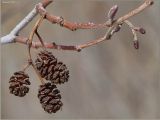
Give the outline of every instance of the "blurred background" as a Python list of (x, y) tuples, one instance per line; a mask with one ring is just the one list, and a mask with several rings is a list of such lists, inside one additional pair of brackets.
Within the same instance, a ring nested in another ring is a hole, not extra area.
[[(114, 35), (110, 41), (106, 41), (95, 46), (84, 49), (80, 52), (50, 50), (59, 60), (64, 62), (70, 71), (70, 77), (69, 81), (63, 85), (58, 85), (60, 92), (61, 90), (63, 106), (62, 111), (52, 114), (45, 113), (41, 106), (37, 97), (37, 92), (40, 82), (37, 76), (31, 67), (27, 71), (30, 77), (31, 85), (29, 94), (22, 98), (19, 98), (9, 93), (9, 78), (15, 71), (19, 71), (27, 61), (28, 55), (27, 50), (27, 46), (18, 43), (5, 45), (1, 46), (1, 114), (2, 119), (39, 119), (64, 118), (73, 119), (84, 118), (88, 119), (113, 118), (160, 118), (160, 40), (159, 36), (160, 26), (160, 0), (155, 0), (154, 5), (134, 17), (130, 18), (134, 25), (144, 27), (147, 33), (144, 36), (138, 33), (138, 37), (140, 44), (140, 50), (135, 50), (132, 43), (133, 37), (130, 29), (125, 25), (123, 25), (121, 31)], [(120, 7), (116, 17), (121, 16), (140, 5), (143, 1), (139, 0), (108, 0), (104, 1), (92, 0), (80, 0), (55, 0), (52, 4), (47, 7), (47, 11), (58, 16), (62, 16), (67, 20), (75, 22), (89, 22), (102, 23), (106, 21), (109, 8), (116, 4)], [(58, 44), (71, 45), (81, 44), (94, 39), (101, 37), (105, 34), (106, 29), (82, 30), (78, 30), (74, 32), (68, 30), (57, 25), (51, 24), (45, 20), (40, 26), (39, 31), (42, 37), (47, 41), (52, 41)], [(2, 0), (1, 7), (2, 36), (8, 34), (31, 10), (39, 0)], [(20, 32), (20, 35), (24, 36), (28, 36), (35, 22), (38, 17), (36, 17), (27, 27)], [(34, 59), (37, 50), (32, 49), (32, 54)]]

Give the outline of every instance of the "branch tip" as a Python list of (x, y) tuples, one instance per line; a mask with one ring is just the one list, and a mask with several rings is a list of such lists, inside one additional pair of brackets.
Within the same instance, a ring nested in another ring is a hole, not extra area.
[(108, 20), (109, 24), (112, 24), (114, 20), (116, 14), (118, 10), (118, 6), (117, 5), (113, 5), (115, 6), (112, 6), (108, 13)]

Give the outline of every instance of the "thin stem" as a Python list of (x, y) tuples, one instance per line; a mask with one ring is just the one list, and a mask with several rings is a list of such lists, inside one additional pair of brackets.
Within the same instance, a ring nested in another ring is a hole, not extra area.
[(141, 12), (146, 8), (153, 4), (153, 0), (145, 0), (144, 3), (137, 8), (128, 13), (116, 20), (117, 21), (113, 24), (117, 24), (123, 22), (131, 17), (135, 16), (135, 15), (140, 13)]
[[(37, 30), (40, 25), (40, 24), (44, 18), (46, 16), (44, 15), (40, 17), (35, 24), (31, 32), (28, 41), (29, 39), (28, 43), (29, 41), (28, 50), (30, 63), (35, 71), (36, 71), (36, 73), (38, 76), (42, 84), (44, 84), (43, 78), (41, 76), (37, 70), (34, 64), (33, 63), (32, 57), (31, 54), (31, 49), (32, 45), (33, 37), (35, 33), (39, 35), (37, 31)], [(44, 48), (43, 44), (44, 45), (42, 40), (40, 38), (40, 41), (42, 45)]]
[(79, 29), (90, 29), (101, 28), (105, 27), (103, 28), (109, 27), (120, 24), (131, 17), (135, 16), (135, 15), (140, 13), (141, 12), (146, 8), (153, 4), (153, 0), (145, 0), (144, 3), (137, 8), (126, 14), (116, 20), (111, 25), (108, 21), (104, 23), (100, 24), (90, 23), (91, 22), (85, 23), (79, 23), (71, 22), (66, 20), (62, 17), (51, 15), (53, 14), (48, 13), (42, 5), (42, 4), (37, 5), (37, 7), (36, 8), (39, 13), (39, 14), (44, 15), (42, 14), (46, 13), (46, 18), (49, 22), (54, 23), (61, 25), (61, 26), (73, 31)]
[[(35, 24), (30, 34), (28, 44), (29, 44), (28, 49), (29, 57), (32, 61), (31, 53), (31, 49), (34, 33), (35, 35), (35, 31), (37, 34), (37, 30), (40, 25), (40, 24), (43, 20), (45, 16), (46, 15), (44, 15), (40, 17)], [(42, 44), (43, 46), (43, 41), (40, 40), (40, 41)]]
[(34, 64), (33, 63), (31, 64), (38, 77), (42, 84), (44, 84), (45, 83), (39, 72), (37, 70)]
[(113, 27), (109, 27), (109, 28), (103, 37), (100, 38), (92, 41), (90, 41), (84, 44), (78, 45), (75, 47), (79, 50), (80, 50), (87, 47), (97, 44), (103, 41), (111, 39), (111, 37), (112, 37), (110, 33), (111, 33), (111, 32), (114, 27), (112, 26)]
[(59, 25), (68, 29), (74, 31), (78, 29), (91, 29), (102, 28), (106, 28), (108, 26), (109, 28), (110, 24), (107, 22), (99, 24), (96, 24), (92, 22), (82, 23), (71, 22), (66, 20), (61, 16), (61, 17), (53, 15), (47, 12), (42, 5), (43, 4), (38, 4), (36, 8), (40, 15), (44, 15), (42, 14), (46, 13), (46, 17), (45, 18), (50, 22), (54, 24), (59, 24)]
[(39, 33), (37, 32), (39, 31), (35, 31), (35, 33), (39, 39), (39, 40), (41, 43), (43, 48), (45, 49), (45, 46), (43, 41)]
[(26, 71), (27, 67), (28, 69), (31, 64), (28, 62), (28, 63), (24, 65), (22, 71)]
[(132, 32), (134, 39), (134, 41), (137, 41), (138, 39), (137, 34), (135, 29), (136, 27), (128, 20), (123, 21), (128, 25)]
[(137, 35), (136, 31), (135, 27), (136, 28), (129, 20), (125, 20), (125, 23), (128, 25), (132, 32), (133, 36), (133, 44), (135, 49), (139, 49), (139, 44)]

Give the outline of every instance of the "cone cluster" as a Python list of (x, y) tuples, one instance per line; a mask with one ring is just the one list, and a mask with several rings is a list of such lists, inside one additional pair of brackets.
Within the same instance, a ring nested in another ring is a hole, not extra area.
[[(42, 106), (43, 109), (48, 113), (55, 113), (62, 108), (63, 104), (61, 101), (61, 97), (60, 92), (57, 88), (56, 85), (58, 84), (62, 84), (68, 81), (69, 76), (69, 72), (67, 69), (66, 65), (56, 59), (52, 53), (45, 50), (40, 52), (39, 52), (35, 61), (35, 67), (40, 74), (42, 78), (43, 78), (48, 81), (39, 86), (38, 93), (38, 97)], [(12, 75), (9, 82), (10, 86), (9, 87), (10, 93), (15, 95), (21, 97), (25, 96), (29, 91), (29, 87), (26, 85), (30, 85), (29, 76), (22, 71), (17, 71), (19, 72), (15, 72), (13, 76)]]
[(10, 86), (9, 87), (10, 93), (16, 95), (14, 96), (24, 97), (29, 91), (29, 87), (26, 85), (30, 85), (29, 76), (22, 71), (17, 71), (19, 72), (15, 72), (13, 76), (12, 75), (9, 82)]

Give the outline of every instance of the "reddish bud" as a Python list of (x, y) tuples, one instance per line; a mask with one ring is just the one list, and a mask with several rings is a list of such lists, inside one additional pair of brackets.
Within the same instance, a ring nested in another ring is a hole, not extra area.
[(81, 50), (83, 49), (79, 48), (78, 47), (77, 52), (81, 52)]
[(150, 3), (148, 4), (153, 5), (154, 3), (154, 1), (150, 1)]
[(146, 32), (144, 28), (139, 28), (139, 32), (142, 34), (145, 34)]
[(135, 49), (139, 49), (139, 43), (136, 39), (136, 41), (133, 41), (134, 47)]

